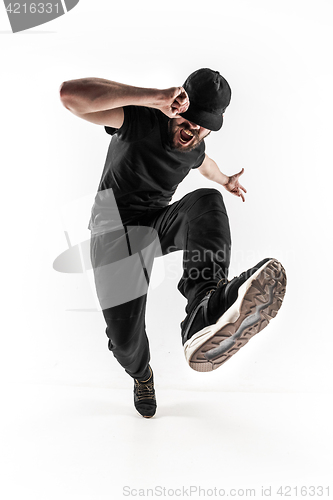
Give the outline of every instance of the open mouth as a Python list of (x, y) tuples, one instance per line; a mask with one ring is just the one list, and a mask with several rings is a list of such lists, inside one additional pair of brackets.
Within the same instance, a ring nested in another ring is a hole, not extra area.
[(182, 129), (180, 130), (179, 139), (182, 144), (186, 144), (190, 142), (193, 138), (193, 134), (190, 130)]

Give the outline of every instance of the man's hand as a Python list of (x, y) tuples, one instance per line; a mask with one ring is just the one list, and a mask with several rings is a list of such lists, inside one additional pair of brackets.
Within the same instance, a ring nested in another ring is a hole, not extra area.
[(240, 175), (242, 175), (244, 171), (244, 167), (242, 170), (238, 173), (228, 177), (228, 181), (224, 185), (225, 189), (226, 189), (231, 193), (241, 198), (244, 203), (245, 199), (244, 195), (242, 191), (247, 192), (245, 188), (239, 183), (239, 179)]
[(170, 118), (174, 118), (178, 117), (180, 113), (186, 112), (189, 106), (189, 98), (185, 90), (181, 87), (171, 87), (173, 88), (166, 89), (162, 91), (162, 98), (160, 102), (155, 106), (161, 111)]
[(204, 160), (202, 164), (198, 169), (200, 173), (209, 179), (221, 185), (230, 192), (235, 195), (241, 198), (244, 203), (245, 199), (242, 191), (247, 192), (245, 188), (239, 183), (239, 177), (244, 173), (244, 168), (238, 173), (231, 176), (226, 175), (220, 171), (215, 161), (210, 158), (206, 154)]

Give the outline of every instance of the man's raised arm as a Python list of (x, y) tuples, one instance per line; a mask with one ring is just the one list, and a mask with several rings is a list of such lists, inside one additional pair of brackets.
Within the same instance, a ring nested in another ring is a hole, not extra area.
[(158, 109), (171, 118), (175, 118), (181, 113), (185, 112), (189, 105), (189, 100), (187, 95), (182, 87), (174, 87), (162, 90), (159, 89), (136, 87), (108, 80), (97, 78), (85, 78), (81, 79), (68, 81), (63, 82), (60, 88), (60, 97), (64, 106), (77, 116), (97, 124), (116, 128), (120, 128), (124, 120), (123, 106), (134, 105), (141, 106), (145, 106)]

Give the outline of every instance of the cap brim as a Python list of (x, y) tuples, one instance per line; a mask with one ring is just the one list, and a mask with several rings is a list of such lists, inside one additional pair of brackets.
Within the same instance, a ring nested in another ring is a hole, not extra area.
[(188, 110), (184, 113), (179, 114), (185, 119), (211, 131), (219, 131), (223, 124), (223, 114), (218, 114), (210, 113), (206, 111), (200, 110), (190, 106)]

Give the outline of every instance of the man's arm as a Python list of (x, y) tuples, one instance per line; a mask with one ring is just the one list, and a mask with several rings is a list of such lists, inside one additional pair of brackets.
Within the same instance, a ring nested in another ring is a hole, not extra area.
[(77, 116), (94, 123), (115, 128), (120, 128), (124, 120), (123, 106), (133, 105), (150, 107), (161, 110), (165, 114), (171, 118), (177, 117), (181, 113), (185, 112), (189, 105), (189, 100), (185, 90), (181, 87), (174, 87), (162, 90), (158, 89), (136, 87), (98, 78), (85, 78), (83, 79), (73, 80), (62, 83), (60, 90), (60, 97), (64, 106)]
[(227, 176), (221, 172), (215, 161), (205, 155), (205, 159), (201, 165), (198, 169), (202, 175), (215, 182), (222, 185), (226, 189), (233, 194), (242, 198), (243, 202), (246, 201), (242, 191), (247, 192), (245, 188), (239, 183), (239, 176), (243, 174), (244, 168), (238, 173), (231, 176)]

